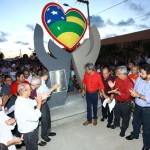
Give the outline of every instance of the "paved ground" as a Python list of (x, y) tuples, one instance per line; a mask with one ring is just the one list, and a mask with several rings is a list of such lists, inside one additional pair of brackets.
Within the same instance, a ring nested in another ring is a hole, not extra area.
[[(86, 122), (86, 104), (84, 99), (82, 99), (80, 94), (78, 93), (69, 93), (65, 106), (54, 108), (51, 109), (52, 123), (52, 131), (55, 131), (58, 135), (54, 137), (51, 137), (51, 142), (47, 143), (47, 145), (43, 147), (39, 147), (39, 150), (100, 150), (141, 150), (143, 145), (142, 144), (142, 138), (141, 134), (139, 140), (127, 141), (123, 136), (123, 138), (119, 136), (120, 130), (119, 128), (112, 130), (114, 129), (110, 129), (106, 128), (107, 122), (102, 122), (98, 121), (98, 125), (96, 127), (92, 125), (89, 125), (85, 127), (82, 125), (85, 120)], [(129, 135), (132, 130), (132, 126), (130, 122), (130, 126), (125, 135)], [(101, 107), (100, 109), (101, 104), (99, 102), (99, 119), (97, 120), (100, 120), (101, 116)], [(24, 146), (21, 150), (25, 150)]]

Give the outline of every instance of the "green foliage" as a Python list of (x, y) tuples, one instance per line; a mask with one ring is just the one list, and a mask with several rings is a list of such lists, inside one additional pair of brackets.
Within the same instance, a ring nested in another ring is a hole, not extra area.
[(0, 60), (3, 60), (4, 59), (4, 55), (1, 51), (0, 53)]
[(102, 47), (101, 47), (99, 56), (103, 56), (101, 57), (106, 56), (106, 57), (112, 55), (114, 55), (112, 56), (116, 55), (116, 54), (118, 51), (118, 46), (115, 44), (109, 44), (107, 45), (102, 45)]

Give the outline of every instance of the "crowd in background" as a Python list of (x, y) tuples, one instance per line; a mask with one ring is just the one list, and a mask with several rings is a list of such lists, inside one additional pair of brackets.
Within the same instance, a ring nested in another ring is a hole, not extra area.
[[(14, 114), (8, 111), (15, 103), (16, 97), (17, 99), (16, 91), (14, 92), (11, 87), (13, 83), (17, 80), (17, 76), (18, 77), (20, 81), (18, 82), (22, 82), (22, 77), (24, 81), (25, 84), (25, 81), (29, 83), (31, 82), (32, 78), (37, 76), (41, 77), (43, 71), (47, 70), (41, 63), (37, 58), (33, 59), (19, 59), (11, 61), (8, 61), (4, 60), (0, 62), (0, 95), (2, 106), (4, 106), (5, 111), (8, 116), (14, 118)], [(130, 59), (127, 64), (120, 64), (119, 62), (115, 62), (115, 64), (108, 65), (104, 64), (98, 64), (95, 66), (96, 72), (98, 72), (103, 78), (103, 75), (104, 71), (108, 70), (108, 73), (109, 71), (111, 77), (113, 78), (112, 81), (114, 81), (115, 77), (118, 76), (117, 71), (117, 67), (121, 65), (125, 65), (127, 67), (128, 71), (128, 76), (135, 85), (137, 79), (140, 75), (140, 67), (144, 65), (145, 66), (150, 65), (150, 57), (148, 56), (142, 56), (136, 60), (139, 60), (134, 62)], [(70, 77), (68, 85), (68, 92), (77, 90), (79, 92), (83, 91), (82, 90), (78, 83), (74, 70), (72, 65), (71, 64), (70, 71)], [(118, 126), (121, 126), (117, 124), (111, 124), (113, 121), (113, 113), (108, 113), (110, 112), (103, 107), (102, 108), (102, 116), (101, 121), (104, 121), (107, 117), (108, 119), (108, 123), (107, 127), (110, 128), (114, 129)], [(23, 139), (23, 137), (19, 137), (16, 141), (12, 141), (11, 140), (10, 145), (15, 145), (13, 144), (20, 143)], [(14, 124), (15, 120), (9, 120), (5, 115), (5, 119), (10, 121), (8, 123), (8, 125), (13, 124)], [(134, 137), (134, 135), (131, 136), (126, 139), (131, 140), (139, 137)], [(121, 133), (120, 132), (120, 136), (124, 136), (125, 132)], [(16, 129), (13, 132), (13, 134), (17, 134)], [(102, 104), (104, 100), (101, 96)], [(40, 143), (42, 147), (44, 144)], [(126, 130), (128, 126), (129, 125), (126, 125)], [(49, 141), (49, 138), (45, 140)], [(141, 121), (141, 127), (142, 125), (143, 121), (142, 123)], [(2, 99), (2, 95), (3, 97), (3, 102)], [(96, 126), (97, 122), (95, 122)], [(105, 85), (106, 87), (106, 82)], [(8, 146), (9, 148), (9, 143)]]
[[(21, 59), (19, 60), (15, 60), (10, 62), (5, 60), (1, 61), (0, 70), (0, 94), (1, 92), (0, 99), (0, 142), (7, 146), (9, 150), (15, 150), (16, 148), (14, 144), (17, 144), (17, 148), (21, 148), (24, 143), (28, 150), (37, 150), (38, 146), (45, 146), (47, 142), (50, 142), (51, 140), (49, 136), (55, 136), (56, 134), (55, 132), (51, 132), (51, 121), (50, 110), (47, 103), (47, 98), (51, 95), (52, 91), (59, 87), (58, 83), (51, 86), (53, 87), (47, 88), (46, 82), (49, 76), (48, 70), (40, 63), (38, 59)], [(41, 125), (41, 135), (38, 139), (38, 131), (39, 126), (38, 125), (40, 119)], [(15, 136), (15, 138), (12, 137)], [(12, 134), (11, 132), (12, 129)]]

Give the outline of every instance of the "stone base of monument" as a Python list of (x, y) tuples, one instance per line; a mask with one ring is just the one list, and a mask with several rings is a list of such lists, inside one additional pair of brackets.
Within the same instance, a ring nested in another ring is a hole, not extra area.
[[(86, 120), (86, 102), (85, 98), (82, 98), (81, 93), (80, 93), (77, 91), (73, 92), (68, 92), (66, 101), (65, 105), (53, 108), (51, 108), (51, 112), (52, 126), (55, 126), (68, 122), (81, 118), (85, 118), (85, 122)], [(98, 104), (99, 109), (101, 106), (101, 104), (99, 99), (99, 106)], [(99, 110), (98, 108), (98, 112), (100, 115), (100, 109)]]

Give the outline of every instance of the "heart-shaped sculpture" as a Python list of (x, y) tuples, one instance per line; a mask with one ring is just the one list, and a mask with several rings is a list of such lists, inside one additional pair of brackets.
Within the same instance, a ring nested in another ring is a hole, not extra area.
[(55, 3), (48, 3), (44, 8), (42, 12), (42, 21), (44, 26), (49, 34), (60, 44), (64, 46), (67, 50), (72, 51), (76, 48), (77, 45), (80, 41), (84, 35), (87, 27), (87, 21), (85, 17), (82, 12), (77, 9), (74, 8), (68, 9), (66, 13), (65, 13), (63, 9), (59, 4)]

